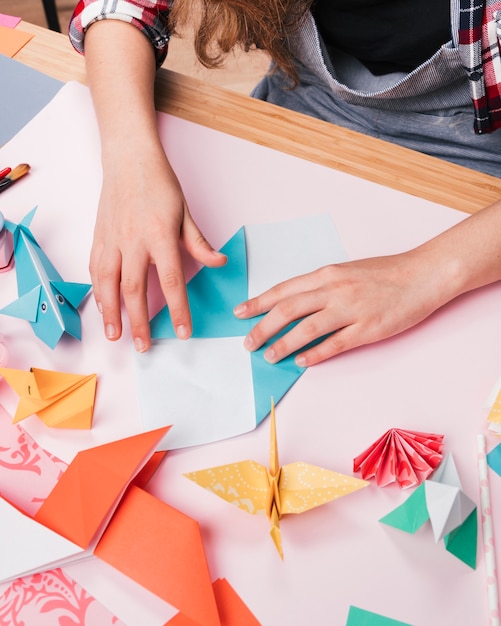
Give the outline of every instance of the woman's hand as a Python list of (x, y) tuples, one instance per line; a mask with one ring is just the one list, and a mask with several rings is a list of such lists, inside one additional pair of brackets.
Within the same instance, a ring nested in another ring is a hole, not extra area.
[(235, 314), (244, 319), (267, 313), (253, 328), (243, 343), (248, 350), (257, 350), (293, 321), (300, 320), (291, 330), (275, 341), (266, 349), (264, 356), (269, 362), (274, 363), (303, 348), (311, 342), (325, 336), (321, 342), (296, 356), (297, 365), (305, 367), (315, 364), (347, 350), (392, 336), (418, 323), (430, 314), (441, 302), (435, 297), (430, 297), (432, 287), (424, 281), (419, 282), (413, 274), (414, 259), (403, 255), (368, 259), (323, 267), (311, 273), (294, 278), (277, 285), (259, 296), (235, 308)]
[[(423, 320), (440, 307), (459, 295), (501, 279), (501, 200), (466, 219), (415, 249), (397, 255), (365, 259), (321, 268), (311, 273), (288, 280), (272, 288), (259, 296), (237, 306), (234, 312), (240, 318), (250, 318), (266, 313), (246, 337), (244, 344), (251, 352), (272, 340), (264, 354), (267, 360), (274, 363), (303, 348), (313, 341), (326, 337), (322, 341), (298, 354), (295, 362), (302, 367), (310, 366), (350, 349), (387, 338), (408, 329)], [(298, 324), (275, 341), (271, 339), (291, 323), (299, 320)]]
[(191, 321), (180, 252), (180, 242), (195, 260), (212, 267), (224, 264), (227, 257), (212, 249), (191, 217), (179, 183), (166, 158), (161, 145), (148, 153), (141, 141), (141, 150), (131, 140), (106, 168), (96, 222), (90, 261), (90, 270), (96, 302), (102, 314), (107, 339), (116, 340), (122, 335), (121, 294), (127, 311), (133, 340), (137, 352), (146, 351), (150, 345), (149, 319), (146, 296), (148, 271), (151, 264), (155, 266), (177, 336), (183, 340), (191, 336)]
[(211, 248), (191, 217), (179, 183), (166, 157), (159, 137), (154, 102), (155, 60), (151, 43), (135, 26), (120, 20), (99, 20), (90, 26), (85, 37), (86, 67), (100, 133), (103, 170), (103, 183), (95, 227), (90, 263), (90, 269), (97, 305), (102, 313), (106, 337), (117, 340), (122, 333), (121, 294), (128, 314), (132, 336), (137, 351), (145, 351), (151, 346), (146, 294), (148, 269), (151, 264), (155, 265), (177, 336), (185, 339), (191, 335), (191, 321), (179, 247), (180, 241), (195, 260), (212, 267), (223, 265), (227, 258)]

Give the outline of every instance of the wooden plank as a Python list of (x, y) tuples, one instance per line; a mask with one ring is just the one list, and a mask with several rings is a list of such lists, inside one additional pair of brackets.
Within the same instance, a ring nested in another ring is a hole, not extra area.
[[(329, 167), (466, 212), (472, 213), (501, 198), (501, 179), (490, 176), (465, 168), (303, 115), (249, 97), (191, 77), (172, 72), (163, 68), (157, 73), (157, 106), (160, 110), (241, 138)], [(36, 35), (33, 39), (15, 58), (62, 81), (77, 80), (85, 83), (85, 60), (73, 50), (66, 36), (22, 22), (21, 28)]]

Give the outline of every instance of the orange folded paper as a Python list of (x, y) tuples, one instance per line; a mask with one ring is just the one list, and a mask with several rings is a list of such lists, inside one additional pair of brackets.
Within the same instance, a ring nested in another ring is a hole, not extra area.
[[(169, 430), (169, 426), (82, 451), (78, 453), (33, 518), (37, 529), (45, 527), (55, 536), (68, 541), (76, 550), (64, 553), (64, 562), (56, 562), (51, 548), (48, 558), (46, 549), (36, 562), (30, 561), (30, 573), (40, 572), (93, 554), (105, 561), (136, 582), (179, 610), (180, 619), (192, 626), (234, 626), (231, 622), (221, 622), (220, 611), (228, 615), (252, 615), (235, 593), (224, 592), (222, 597), (218, 597), (211, 581), (200, 529), (196, 521), (153, 496), (141, 488), (151, 476), (166, 453), (156, 452), (156, 448)], [(10, 580), (28, 573), (20, 570), (16, 553), (11, 551), (8, 571)], [(5, 536), (4, 547), (0, 546), (0, 553), (9, 555)], [(253, 622), (240, 622), (237, 626), (251, 626)]]
[(10, 28), (2, 25), (0, 25), (0, 54), (3, 54), (8, 57), (13, 57), (32, 39), (34, 35), (14, 28)]
[(90, 429), (92, 424), (97, 381), (96, 374), (84, 375), (66, 373), (34, 368), (28, 371), (6, 368), (0, 368), (0, 374), (18, 395), (20, 399), (13, 422), (18, 422), (32, 415), (36, 414), (47, 426), (61, 428)]
[[(225, 578), (220, 578), (213, 582), (213, 588), (218, 608), (221, 626), (260, 626), (260, 623), (248, 608), (233, 588)], [(171, 619), (163, 626), (194, 626), (193, 622), (185, 614), (179, 613)]]
[(101, 534), (120, 501), (126, 489), (154, 452), (161, 438), (166, 434), (170, 427), (166, 427), (116, 441), (79, 452), (35, 515), (34, 519), (81, 547), (86, 548)]
[(301, 513), (346, 495), (368, 485), (366, 481), (302, 462), (291, 463), (283, 466), (279, 466), (274, 405), (272, 401), (270, 425), (270, 469), (253, 461), (246, 461), (188, 473), (186, 476), (198, 484), (249, 513), (266, 513), (271, 523), (270, 534), (281, 557), (283, 558), (279, 520), (286, 514)]
[(176, 608), (195, 624), (202, 626), (221, 626), (199, 526), (196, 521), (139, 488), (132, 485), (125, 495), (95, 550), (95, 555), (111, 565)]

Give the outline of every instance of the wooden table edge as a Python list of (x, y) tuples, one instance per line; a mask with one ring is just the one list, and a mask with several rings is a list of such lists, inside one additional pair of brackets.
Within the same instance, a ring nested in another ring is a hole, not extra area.
[[(159, 110), (202, 125), (329, 167), (465, 212), (473, 213), (501, 198), (501, 179), (484, 174), (325, 122), (183, 75), (161, 68), (157, 74), (156, 101)], [(64, 82), (75, 80), (86, 84), (85, 59), (73, 50), (67, 36), (22, 21), (18, 28), (35, 36), (15, 55), (15, 59), (35, 69)]]

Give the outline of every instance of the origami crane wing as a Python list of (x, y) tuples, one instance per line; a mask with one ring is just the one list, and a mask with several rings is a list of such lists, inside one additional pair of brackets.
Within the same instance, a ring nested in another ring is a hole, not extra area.
[(194, 482), (230, 503), (251, 514), (261, 514), (266, 512), (269, 494), (269, 477), (267, 467), (249, 460), (236, 463), (214, 467), (185, 474), (185, 476)]
[(280, 479), (280, 514), (288, 514), (301, 513), (349, 494), (368, 485), (366, 481), (316, 466), (301, 462), (296, 462), (282, 467)]
[(6, 221), (5, 226), (13, 234), (17, 284), (19, 299), (1, 309), (0, 313), (24, 319), (30, 322), (36, 335), (53, 349), (65, 332), (77, 339), (81, 339), (81, 321), (77, 310), (92, 285), (81, 283), (66, 283), (38, 244), (29, 227), (36, 210), (35, 208), (18, 224)]
[(18, 422), (35, 413), (47, 426), (62, 428), (90, 428), (92, 424), (97, 378), (96, 374), (82, 375), (32, 368), (29, 372), (8, 368), (1, 368), (0, 373), (19, 396), (20, 400), (14, 418), (14, 423)]
[(293, 463), (279, 467), (275, 411), (272, 400), (270, 419), (270, 465), (269, 469), (258, 463), (250, 460), (184, 474), (190, 479), (227, 501), (252, 514), (266, 513), (271, 523), (270, 533), (281, 557), (283, 558), (279, 521), (284, 514), (301, 513), (346, 495), (368, 485), (368, 482), (302, 462)]

